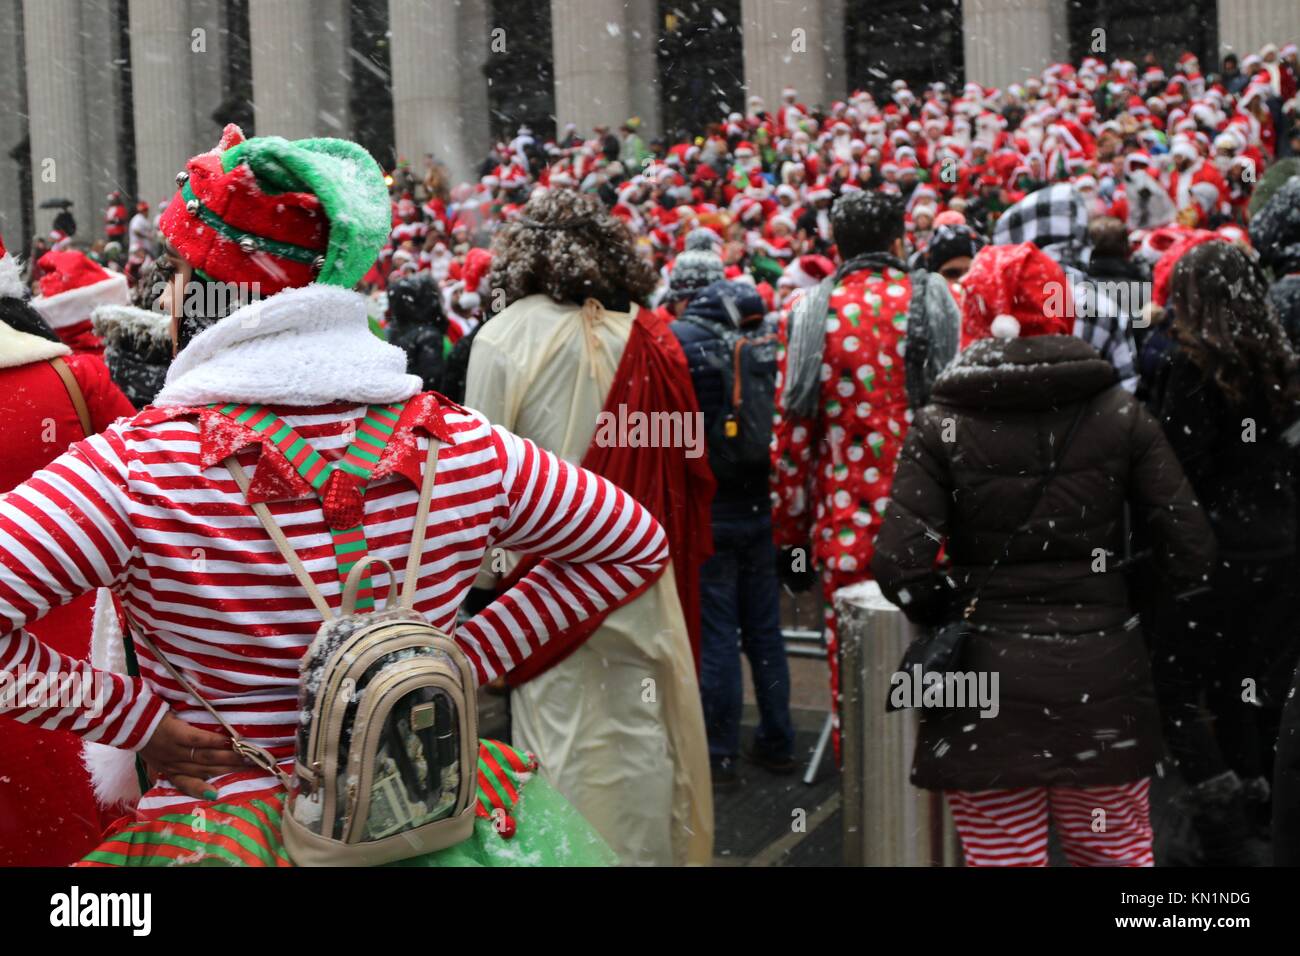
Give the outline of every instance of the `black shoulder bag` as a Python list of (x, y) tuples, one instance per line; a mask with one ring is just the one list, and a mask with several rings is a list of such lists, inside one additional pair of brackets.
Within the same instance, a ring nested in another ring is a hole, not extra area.
[[(964, 647), (973, 630), (970, 621), (982, 593), (1000, 564), (1007, 557), (1013, 540), (1026, 528), (1036, 512), (1074, 437), (1088, 403), (1084, 401), (1080, 403), (1063, 441), (1036, 488), (1031, 505), (1022, 522), (1008, 537), (1001, 552), (989, 567), (983, 579), (972, 595), (959, 618), (916, 637), (907, 648), (898, 669), (902, 673), (911, 673), (914, 667), (920, 666), (922, 675), (932, 672), (946, 674), (960, 670)], [(887, 711), (905, 709), (894, 705), (890, 699), (885, 706)]]

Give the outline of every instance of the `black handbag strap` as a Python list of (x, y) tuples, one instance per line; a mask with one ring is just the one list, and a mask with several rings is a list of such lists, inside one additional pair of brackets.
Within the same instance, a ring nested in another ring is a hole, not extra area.
[(962, 615), (963, 619), (969, 619), (974, 611), (981, 595), (999, 566), (1009, 553), (1012, 544), (1019, 534), (1027, 528), (1030, 521), (1034, 516), (1052, 480), (1056, 475), (1076, 433), (1085, 411), (1090, 403), (1086, 400), (1079, 404), (1064, 438), (1055, 455), (1049, 460), (1047, 472), (1041, 478), (1034, 492), (1031, 504), (1020, 524), (1008, 535), (1002, 550), (989, 567), (983, 579), (972, 595)]

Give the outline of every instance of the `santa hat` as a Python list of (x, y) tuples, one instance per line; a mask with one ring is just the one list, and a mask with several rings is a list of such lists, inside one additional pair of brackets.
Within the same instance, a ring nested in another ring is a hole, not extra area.
[(465, 291), (459, 296), (459, 307), (465, 311), (473, 311), (479, 308), (482, 302), (481, 294), (491, 267), (491, 254), (487, 249), (473, 248), (466, 253), (462, 274)]
[(1170, 151), (1172, 156), (1185, 158), (1192, 162), (1200, 158), (1200, 153), (1194, 144), (1190, 139), (1180, 137), (1175, 140)]
[(1170, 295), (1174, 268), (1181, 257), (1193, 248), (1210, 241), (1222, 241), (1222, 237), (1214, 232), (1206, 230), (1182, 231), (1171, 245), (1167, 247), (1152, 271), (1152, 302), (1157, 306), (1165, 306)]
[(234, 124), (226, 126), (217, 148), (192, 158), (177, 178), (180, 189), (160, 220), (160, 229), (182, 258), (202, 276), (221, 282), (259, 283), (263, 295), (316, 282), (351, 288), (370, 270), (391, 229), (390, 204), (382, 170), (366, 150), (352, 142), (327, 138), (290, 141), (274, 136), (247, 139)]
[(128, 305), (130, 298), (126, 275), (109, 272), (78, 250), (47, 251), (38, 261), (40, 296), (32, 300), (32, 304), (50, 326), (63, 338), (89, 329), (91, 311), (99, 305)]
[(833, 274), (835, 270), (834, 262), (824, 256), (811, 254), (802, 256), (789, 264), (784, 271), (780, 283), (800, 289), (812, 288)]
[(965, 295), (963, 301), (962, 336), (963, 344), (990, 337), (1005, 339), (1054, 334), (1070, 334), (1068, 282), (1061, 267), (1031, 242), (1016, 245), (986, 246), (977, 253), (968, 272), (961, 280)]

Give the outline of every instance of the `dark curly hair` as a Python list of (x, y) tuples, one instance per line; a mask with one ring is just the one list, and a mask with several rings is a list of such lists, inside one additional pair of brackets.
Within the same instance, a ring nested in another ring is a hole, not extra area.
[(609, 308), (621, 308), (625, 302), (647, 303), (659, 281), (653, 266), (639, 255), (632, 236), (624, 222), (607, 212), (595, 196), (559, 187), (536, 195), (525, 206), (520, 217), (497, 230), (492, 246), (491, 284), (494, 298), (502, 298), (505, 306), (532, 294), (543, 294), (558, 302), (579, 305), (593, 297)]
[(1255, 260), (1243, 250), (1226, 242), (1214, 241), (1195, 246), (1178, 260), (1171, 282), (1170, 305), (1174, 314), (1171, 334), (1206, 377), (1215, 383), (1233, 406), (1240, 406), (1256, 396), (1263, 397), (1279, 425), (1292, 421), (1300, 398), (1300, 363), (1268, 297), (1269, 282)]

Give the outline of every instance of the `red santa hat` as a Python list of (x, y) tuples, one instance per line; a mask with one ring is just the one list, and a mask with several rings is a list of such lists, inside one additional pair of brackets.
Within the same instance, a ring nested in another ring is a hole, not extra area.
[(816, 183), (813, 188), (809, 190), (808, 195), (810, 201), (829, 198), (833, 195), (832, 191), (827, 180), (824, 177)]
[(1068, 283), (1061, 267), (1031, 242), (1013, 245), (986, 246), (977, 253), (968, 272), (961, 280), (965, 293), (963, 301), (962, 344), (990, 337), (1005, 339), (1054, 334), (1070, 334), (1071, 326), (1067, 317), (1071, 313)]
[(491, 265), (491, 254), (487, 249), (473, 248), (466, 253), (462, 276), (465, 290), (459, 297), (459, 305), (463, 311), (472, 311), (478, 309), (482, 301), (481, 297)]
[(787, 266), (780, 280), (780, 284), (792, 286), (799, 289), (811, 288), (833, 274), (835, 270), (834, 263), (825, 256), (809, 254), (800, 257)]
[(1205, 230), (1184, 230), (1166, 250), (1153, 268), (1152, 302), (1158, 306), (1163, 306), (1167, 303), (1170, 293), (1174, 268), (1181, 257), (1193, 248), (1209, 241), (1221, 241), (1222, 237), (1211, 231)]
[(91, 312), (99, 305), (130, 305), (130, 297), (127, 279), (124, 274), (108, 272), (83, 253), (76, 250), (48, 251), (38, 260), (40, 295), (31, 303), (51, 327), (62, 336), (71, 329), (84, 323), (88, 326)]

